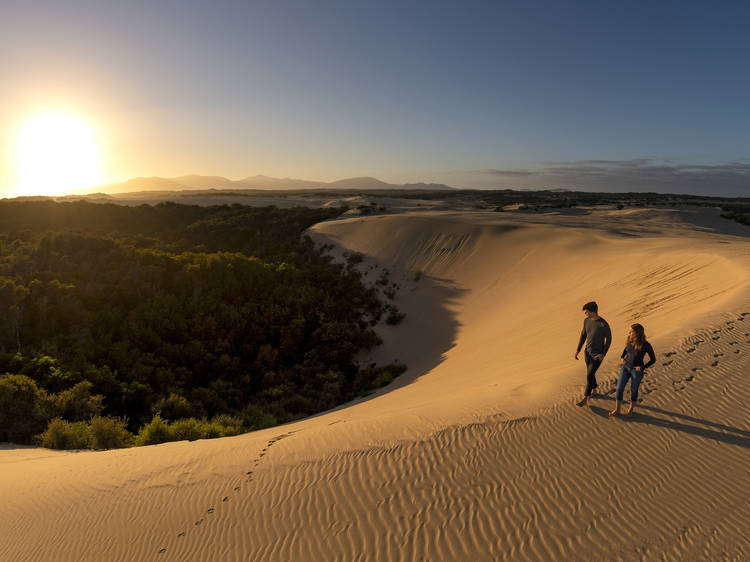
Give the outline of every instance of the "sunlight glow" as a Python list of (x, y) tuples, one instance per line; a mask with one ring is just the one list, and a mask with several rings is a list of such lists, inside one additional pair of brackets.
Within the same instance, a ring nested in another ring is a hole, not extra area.
[(18, 182), (16, 190), (18, 195), (28, 196), (37, 195), (55, 195), (68, 191), (88, 188), (101, 183), (98, 168), (99, 154), (94, 136), (89, 126), (82, 120), (74, 116), (57, 113), (50, 113), (37, 116), (21, 128), (18, 138), (17, 149)]

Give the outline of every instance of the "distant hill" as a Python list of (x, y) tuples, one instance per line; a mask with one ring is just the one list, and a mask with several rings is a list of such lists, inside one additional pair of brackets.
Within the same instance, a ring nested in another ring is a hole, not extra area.
[(397, 187), (403, 189), (403, 185), (396, 186), (381, 181), (375, 178), (369, 177), (355, 177), (353, 178), (343, 179), (329, 183), (326, 187), (341, 188), (350, 188), (373, 189), (385, 189)]
[(219, 176), (203, 176), (194, 174), (171, 178), (170, 180), (184, 186), (196, 189), (232, 189), (235, 182), (226, 178)]
[(318, 182), (314, 181), (288, 178), (277, 178), (261, 175), (257, 175), (235, 181), (235, 188), (258, 189), (297, 189), (318, 188), (325, 182)]
[(185, 189), (185, 185), (175, 180), (157, 177), (138, 177), (119, 183), (106, 184), (94, 188), (97, 192), (112, 193), (136, 191), (169, 191)]
[(140, 177), (131, 179), (124, 182), (103, 185), (93, 188), (97, 191), (111, 194), (150, 191), (175, 191), (216, 189), (221, 190), (256, 189), (282, 190), (319, 189), (381, 189), (438, 190), (456, 189), (443, 184), (410, 183), (406, 184), (390, 184), (372, 177), (359, 177), (347, 178), (331, 182), (321, 182), (309, 180), (286, 178), (277, 178), (261, 175), (251, 176), (243, 179), (233, 180), (219, 176), (186, 175), (172, 178), (148, 177)]

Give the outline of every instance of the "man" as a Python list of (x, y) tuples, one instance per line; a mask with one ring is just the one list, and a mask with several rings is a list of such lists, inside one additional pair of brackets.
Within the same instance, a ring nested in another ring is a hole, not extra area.
[(574, 359), (578, 360), (581, 349), (585, 343), (584, 355), (587, 371), (587, 382), (584, 397), (576, 406), (584, 407), (594, 391), (598, 386), (595, 375), (604, 357), (609, 349), (612, 339), (610, 327), (606, 321), (598, 315), (598, 306), (596, 302), (592, 301), (583, 305), (582, 309), (585, 316), (583, 327)]

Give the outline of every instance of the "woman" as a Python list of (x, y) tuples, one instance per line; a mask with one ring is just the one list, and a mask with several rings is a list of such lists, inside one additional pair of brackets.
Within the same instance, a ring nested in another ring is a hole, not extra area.
[[(652, 346), (645, 338), (645, 332), (643, 326), (639, 324), (633, 324), (629, 331), (626, 345), (621, 355), (622, 365), (617, 385), (615, 409), (608, 414), (612, 416), (619, 415), (625, 387), (628, 381), (631, 380), (631, 399), (629, 407), (624, 415), (631, 415), (635, 404), (638, 399), (638, 391), (646, 368), (654, 364), (656, 360)], [(643, 361), (645, 356), (649, 354), (649, 360), (645, 365)]]

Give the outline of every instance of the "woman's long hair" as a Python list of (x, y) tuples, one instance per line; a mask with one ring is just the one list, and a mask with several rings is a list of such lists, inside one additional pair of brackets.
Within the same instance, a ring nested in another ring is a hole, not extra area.
[(628, 341), (636, 350), (640, 350), (642, 348), (645, 341), (645, 332), (644, 328), (641, 324), (635, 323), (637, 324), (630, 325), (635, 335), (633, 336), (628, 335)]

